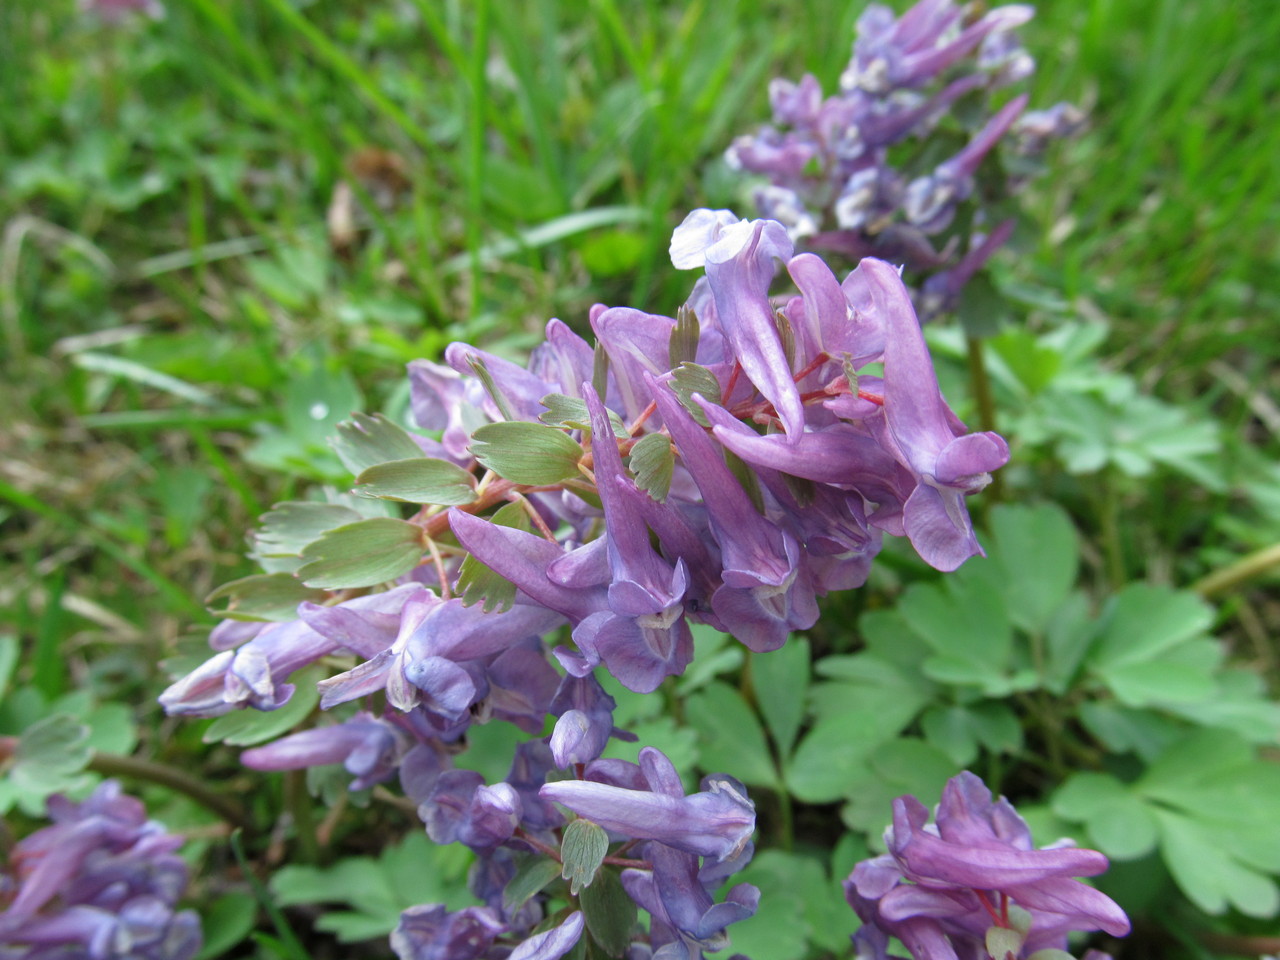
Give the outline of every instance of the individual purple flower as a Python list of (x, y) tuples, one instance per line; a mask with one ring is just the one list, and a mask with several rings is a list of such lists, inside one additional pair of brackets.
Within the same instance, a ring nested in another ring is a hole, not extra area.
[(584, 927), (584, 917), (580, 911), (573, 911), (558, 925), (526, 939), (512, 949), (494, 942), (511, 930), (491, 907), (471, 907), (451, 913), (440, 903), (410, 908), (403, 913), (399, 924), (391, 935), (391, 946), (401, 960), (523, 960), (557, 960), (571, 949), (581, 937)]
[(678, 774), (666, 756), (653, 747), (640, 750), (640, 772), (648, 789), (630, 789), (590, 780), (551, 781), (540, 790), (541, 796), (557, 803), (615, 833), (631, 839), (655, 840), (688, 853), (723, 860), (732, 859), (744, 850), (755, 830), (754, 806), (740, 783), (724, 775), (704, 777), (701, 791), (686, 797)]
[(0, 957), (20, 956), (37, 960), (83, 956), (99, 960), (187, 960), (198, 952), (202, 941), (199, 921), (194, 912), (174, 909), (188, 882), (186, 866), (176, 852), (183, 840), (147, 818), (141, 802), (124, 794), (116, 781), (105, 781), (83, 802), (76, 804), (58, 795), (48, 801), (48, 814), (54, 822), (18, 842), (10, 855), (11, 885), (17, 890), (0, 919)]
[(414, 739), (402, 728), (362, 710), (344, 722), (294, 733), (264, 746), (250, 749), (241, 754), (241, 762), (252, 769), (267, 771), (291, 770), (340, 763), (355, 777), (351, 790), (365, 789), (392, 777), (404, 755), (416, 745)]
[(918, 321), (897, 271), (885, 262), (868, 258), (860, 266), (868, 280), (875, 305), (888, 327), (884, 357), (885, 373), (884, 414), (887, 446), (918, 479), (918, 484), (903, 508), (905, 531), (926, 562), (943, 571), (954, 570), (970, 556), (981, 553), (964, 504), (964, 496), (982, 489), (990, 480), (990, 472), (1008, 462), (1009, 449), (1002, 437), (990, 432), (965, 435), (942, 398)]
[(1065, 949), (1068, 932), (1101, 930), (1118, 937), (1129, 932), (1129, 921), (1121, 909), (1105, 895), (1073, 878), (1100, 874), (1109, 866), (1102, 853), (1064, 845), (1034, 850), (1027, 825), (1005, 799), (993, 802), (989, 791), (977, 776), (965, 772), (948, 781), (932, 825), (926, 808), (911, 795), (894, 800), (894, 822), (885, 835), (889, 853), (860, 863), (845, 882), (846, 897), (866, 926), (857, 934), (870, 956), (884, 956), (884, 936), (898, 937), (918, 960), (984, 956), (987, 933), (993, 926), (1017, 931), (1022, 940), (1020, 958), (1041, 949)]

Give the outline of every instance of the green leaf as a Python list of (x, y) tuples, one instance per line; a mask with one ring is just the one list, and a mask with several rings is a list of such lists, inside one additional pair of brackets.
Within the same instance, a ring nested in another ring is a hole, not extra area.
[(1167, 652), (1160, 659), (1109, 666), (1101, 677), (1121, 703), (1130, 706), (1144, 706), (1150, 704), (1193, 703), (1206, 700), (1214, 694), (1215, 686), (1213, 674), (1221, 658), (1221, 652), (1216, 643), (1206, 640), (1191, 640)]
[(398, 925), (402, 911), (423, 902), (442, 902), (451, 911), (473, 903), (463, 880), (472, 856), (462, 847), (440, 847), (432, 844), (421, 830), (408, 834), (400, 844), (387, 847), (377, 859), (366, 857), (345, 858), (326, 868), (292, 865), (279, 868), (271, 878), (270, 887), (275, 903), (282, 907), (303, 904), (339, 904), (351, 907), (347, 910), (326, 909), (316, 926), (323, 931), (335, 934), (341, 942), (350, 943), (377, 937), (384, 938)]
[(46, 798), (54, 793), (71, 791), (83, 787), (90, 781), (83, 773), (93, 754), (89, 744), (90, 728), (66, 713), (55, 713), (27, 727), (20, 735), (4, 780), (0, 782), (0, 812), (7, 812), (14, 803), (28, 816), (42, 816)]
[(404, 429), (380, 414), (369, 416), (362, 413), (354, 413), (351, 419), (340, 422), (336, 427), (337, 434), (328, 441), (345, 467), (357, 476), (372, 467), (386, 462), (425, 457), (423, 450)]
[[(474, 555), (468, 554), (461, 564), (456, 584), (456, 589), (464, 604), (469, 606), (481, 602), (484, 612), (509, 609), (514, 602), (516, 591), (515, 585), (478, 560)], [(490, 519), (491, 523), (530, 532), (532, 528), (531, 521), (522, 506), (517, 503), (508, 503), (496, 511)]]
[(1008, 302), (998, 289), (986, 271), (979, 271), (965, 285), (955, 311), (957, 317), (966, 335), (973, 338), (988, 338), (999, 334), (1012, 314)]
[(1179, 644), (1204, 633), (1213, 621), (1212, 609), (1195, 594), (1189, 591), (1177, 591), (1167, 587), (1135, 583), (1127, 586), (1113, 598), (1104, 614), (1101, 632), (1090, 653), (1089, 660), (1093, 669), (1104, 676), (1110, 668), (1152, 659)]
[(247, 893), (231, 892), (219, 897), (203, 912), (202, 925), (204, 932), (204, 942), (195, 960), (213, 960), (227, 952), (244, 940), (256, 925), (258, 907), (255, 899)]
[(509, 916), (514, 916), (523, 906), (530, 899), (560, 875), (560, 865), (550, 858), (536, 854), (527, 856), (520, 860), (514, 875), (503, 890), (503, 912)]
[[(1013, 631), (999, 588), (1000, 569), (989, 561), (976, 558), (965, 567), (974, 571), (954, 578), (944, 587), (933, 584), (915, 584), (904, 593), (898, 604), (898, 611), (914, 632), (930, 646), (935, 653), (923, 665), (924, 672), (932, 679), (950, 684), (977, 687), (989, 696), (1005, 696), (1017, 687), (1008, 674), (1013, 647)], [(991, 581), (981, 584), (978, 574)]]
[(604, 829), (590, 820), (579, 818), (570, 822), (564, 830), (561, 846), (562, 877), (569, 881), (570, 895), (577, 896), (580, 890), (591, 885), (608, 851), (608, 836)]
[(685, 710), (685, 721), (698, 733), (700, 763), (705, 772), (726, 772), (750, 785), (775, 786), (778, 780), (759, 719), (736, 690), (719, 681), (714, 681), (688, 699)]
[(848, 908), (838, 882), (833, 882), (824, 864), (815, 856), (770, 849), (758, 852), (748, 867), (735, 880), (754, 884), (762, 892), (756, 915), (733, 926), (730, 931), (737, 944), (749, 945), (752, 960), (798, 960), (810, 953), (811, 945), (838, 955), (848, 946)]
[(418, 457), (384, 462), (364, 470), (357, 475), (355, 492), (362, 496), (412, 503), (454, 506), (471, 503), (476, 499), (474, 478), (469, 472), (448, 461)]
[(782, 648), (768, 653), (751, 655), (752, 671), (756, 700), (780, 755), (784, 757), (790, 753), (804, 716), (810, 670), (808, 640), (792, 638)]
[(694, 393), (700, 394), (707, 402), (718, 403), (720, 396), (719, 382), (709, 369), (691, 362), (683, 362), (673, 371), (670, 386), (680, 401), (696, 422), (705, 427), (710, 427), (710, 422), (700, 405), (692, 399)]
[(305, 562), (297, 571), (297, 576), (309, 587), (336, 589), (372, 586), (395, 579), (415, 568), (423, 556), (423, 529), (415, 524), (390, 518), (371, 518), (327, 531), (322, 537), (305, 548), (302, 555)]
[[(585, 401), (554, 392), (542, 398), (540, 402), (549, 409), (538, 417), (542, 423), (561, 428), (591, 431), (591, 425), (589, 412)], [(613, 410), (607, 410), (608, 416), (614, 436), (619, 439), (628, 439), (629, 435), (620, 417)]]
[(913, 794), (929, 807), (939, 797), (947, 780), (958, 772), (958, 766), (933, 745), (912, 737), (899, 737), (877, 747), (866, 760), (864, 775), (849, 786), (848, 800), (841, 812), (842, 818), (849, 827), (865, 832), (878, 842), (883, 827), (891, 820), (892, 800), (905, 794)]
[[(323, 590), (309, 588), (288, 572), (249, 576), (224, 584), (206, 597), (205, 602), (211, 612), (222, 618), (246, 621), (285, 621), (297, 618), (297, 605), (303, 602), (320, 602), (326, 594)], [(216, 600), (227, 600), (225, 607), (215, 607)]]
[(295, 684), (295, 690), (287, 702), (276, 710), (268, 711), (246, 708), (217, 717), (206, 730), (202, 738), (205, 743), (223, 742), (231, 746), (254, 746), (290, 732), (305, 720), (318, 704), (320, 697), (316, 684), (325, 675), (318, 669), (308, 669), (295, 675), (290, 681)]
[(260, 557), (300, 556), (305, 547), (320, 538), (326, 531), (361, 520), (361, 515), (348, 507), (330, 503), (288, 501), (277, 504), (260, 518), (261, 526), (253, 536), (255, 554)]
[(1091, 841), (1104, 853), (1119, 860), (1137, 859), (1154, 849), (1157, 839), (1157, 824), (1148, 807), (1125, 785), (1110, 775), (1092, 772), (1081, 772), (1071, 776), (1052, 798), (1052, 809), (1059, 817), (1084, 823)]
[(645, 491), (656, 501), (664, 502), (669, 492), (674, 468), (674, 451), (669, 438), (659, 432), (643, 435), (631, 449), (629, 464), (638, 488)]
[(582, 447), (561, 429), (544, 424), (513, 420), (483, 425), (472, 434), (470, 450), (480, 463), (500, 476), (516, 483), (538, 486), (555, 484), (579, 475), (578, 465), (583, 455)]
[(609, 957), (620, 958), (624, 956), (630, 943), (638, 915), (636, 904), (622, 886), (617, 869), (606, 868), (598, 874), (595, 882), (583, 889), (579, 897), (579, 903), (583, 911), (585, 923), (592, 938)]
[(999, 505), (992, 510), (989, 525), (993, 535), (988, 555), (1002, 569), (1009, 617), (1016, 626), (1033, 633), (1044, 631), (1076, 581), (1078, 570), (1078, 545), (1074, 527), (1062, 508), (1047, 504), (1032, 507)]
[(1247, 915), (1262, 918), (1273, 917), (1280, 907), (1280, 895), (1273, 880), (1225, 852), (1219, 838), (1203, 824), (1189, 816), (1157, 808), (1155, 813), (1160, 825), (1162, 858), (1181, 889), (1198, 907), (1210, 914), (1223, 914), (1230, 905)]

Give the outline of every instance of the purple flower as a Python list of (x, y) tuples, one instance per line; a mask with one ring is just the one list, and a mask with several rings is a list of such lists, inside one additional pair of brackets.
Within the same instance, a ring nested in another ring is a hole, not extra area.
[(175, 854), (183, 839), (167, 833), (159, 823), (148, 821), (140, 801), (123, 794), (118, 783), (107, 780), (79, 805), (59, 796), (49, 799), (48, 812), (53, 824), (26, 837), (14, 847), (10, 860), (17, 892), (0, 918), (0, 956), (34, 958), (90, 957), (94, 960), (189, 960), (201, 946), (200, 924), (194, 912), (173, 910), (187, 883), (186, 864)]
[[(860, 863), (845, 882), (846, 897), (867, 926), (859, 935), (872, 955), (883, 955), (883, 935), (898, 936), (917, 960), (942, 960), (959, 956), (982, 956), (987, 932), (993, 926), (1020, 930), (1025, 956), (1044, 948), (1065, 949), (1067, 932), (1102, 930), (1119, 937), (1129, 932), (1129, 922), (1121, 909), (1105, 895), (1073, 878), (1101, 874), (1109, 864), (1101, 853), (1062, 845), (1035, 850), (1025, 823), (1005, 799), (994, 802), (981, 780), (967, 771), (948, 781), (932, 826), (927, 809), (912, 796), (895, 799), (893, 826), (885, 832), (889, 853)], [(1019, 925), (1017, 910), (1025, 911)]]
[(632, 839), (655, 840), (688, 853), (723, 860), (734, 858), (744, 850), (755, 830), (755, 809), (741, 784), (723, 775), (705, 777), (702, 791), (685, 797), (681, 781), (670, 761), (657, 749), (648, 746), (640, 751), (640, 767), (647, 789), (630, 789), (587, 780), (552, 781), (541, 789), (540, 794), (611, 831)]
[(970, 556), (981, 553), (964, 504), (964, 495), (981, 490), (990, 480), (989, 472), (1005, 464), (1010, 454), (1003, 438), (989, 432), (965, 435), (942, 399), (924, 340), (909, 297), (895, 269), (885, 262), (868, 258), (860, 265), (869, 283), (875, 306), (888, 328), (884, 358), (885, 372), (884, 408), (887, 446), (919, 481), (903, 509), (906, 534), (924, 559), (939, 570), (954, 570)]
[(241, 754), (241, 762), (252, 769), (270, 771), (301, 769), (328, 764), (342, 763), (355, 778), (351, 785), (351, 790), (361, 790), (388, 779), (397, 769), (402, 758), (415, 744), (413, 738), (402, 729), (369, 713), (361, 711), (345, 722), (303, 731), (281, 738), (268, 745), (247, 750)]

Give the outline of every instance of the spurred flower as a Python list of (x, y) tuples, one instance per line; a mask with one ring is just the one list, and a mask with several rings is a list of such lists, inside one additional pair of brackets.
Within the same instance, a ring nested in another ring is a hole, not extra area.
[(893, 825), (885, 832), (889, 853), (860, 863), (845, 882), (846, 897), (867, 926), (859, 934), (871, 955), (883, 954), (883, 934), (899, 937), (917, 960), (949, 960), (957, 956), (983, 956), (987, 933), (993, 926), (1019, 932), (1024, 956), (1043, 948), (1065, 949), (1067, 932), (1102, 930), (1119, 937), (1129, 932), (1129, 921), (1121, 909), (1104, 894), (1073, 878), (1101, 874), (1109, 864), (1101, 853), (1066, 845), (1034, 850), (1027, 825), (1004, 798), (994, 802), (980, 778), (966, 771), (948, 781), (932, 825), (926, 808), (911, 795), (895, 799)]

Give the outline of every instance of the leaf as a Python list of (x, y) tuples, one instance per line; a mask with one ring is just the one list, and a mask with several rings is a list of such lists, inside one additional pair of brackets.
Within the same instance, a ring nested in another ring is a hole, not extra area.
[(1005, 696), (1018, 686), (1008, 674), (1013, 647), (1012, 627), (997, 584), (981, 584), (975, 575), (978, 567), (987, 578), (999, 579), (999, 568), (987, 561), (976, 559), (965, 568), (974, 567), (976, 572), (952, 579), (947, 589), (934, 584), (915, 584), (904, 593), (898, 604), (898, 611), (914, 632), (935, 652), (923, 665), (925, 674), (935, 680), (951, 684), (977, 687), (989, 696)]
[(751, 654), (753, 685), (757, 702), (780, 756), (789, 756), (803, 719), (810, 673), (809, 645), (806, 640), (793, 638), (780, 649), (764, 654)]
[(564, 829), (561, 845), (562, 877), (569, 881), (570, 895), (577, 896), (580, 890), (591, 885), (608, 851), (608, 836), (604, 829), (590, 820), (579, 818), (570, 822)]
[(636, 905), (623, 887), (616, 869), (604, 868), (598, 875), (595, 882), (582, 890), (579, 899), (588, 931), (594, 940), (609, 957), (620, 958), (626, 954), (636, 924), (638, 913)]
[(776, 786), (778, 779), (759, 720), (737, 691), (720, 681), (714, 681), (688, 699), (685, 710), (685, 721), (698, 733), (700, 764), (705, 772), (726, 772), (750, 785)]
[(1151, 704), (1190, 703), (1204, 701), (1213, 695), (1215, 688), (1213, 672), (1220, 657), (1217, 645), (1209, 641), (1192, 641), (1164, 654), (1163, 659), (1118, 665), (1108, 668), (1102, 678), (1121, 703), (1130, 706), (1143, 706)]
[(1090, 666), (1104, 677), (1109, 668), (1152, 659), (1179, 644), (1205, 632), (1213, 621), (1212, 608), (1191, 591), (1177, 591), (1167, 587), (1135, 583), (1127, 586), (1113, 598), (1104, 613), (1101, 633), (1089, 655)]
[(1000, 505), (992, 510), (989, 525), (993, 535), (988, 555), (1003, 569), (1009, 619), (1028, 632), (1039, 633), (1048, 626), (1055, 612), (1066, 599), (1076, 580), (1078, 569), (1078, 545), (1074, 527), (1062, 508), (1046, 504), (1032, 507)]
[(476, 499), (474, 478), (471, 473), (446, 460), (419, 457), (383, 462), (359, 472), (354, 492), (362, 496), (412, 503), (454, 506), (468, 504)]
[[(290, 573), (276, 573), (249, 576), (224, 584), (205, 598), (205, 603), (211, 612), (222, 618), (245, 621), (286, 621), (296, 619), (298, 605), (303, 602), (320, 602), (325, 596), (324, 590), (310, 589)], [(226, 607), (216, 608), (215, 601), (227, 599)]]
[(258, 909), (256, 900), (248, 893), (232, 892), (219, 897), (203, 912), (202, 925), (204, 932), (204, 942), (195, 960), (211, 960), (222, 955), (243, 941), (255, 927)]
[(1092, 772), (1073, 774), (1054, 795), (1051, 803), (1054, 813), (1066, 819), (1084, 823), (1092, 843), (1104, 853), (1119, 860), (1137, 859), (1153, 849), (1157, 840), (1157, 824), (1148, 807), (1122, 783), (1110, 775)]
[(579, 475), (578, 465), (583, 455), (582, 447), (562, 430), (545, 424), (511, 420), (488, 424), (478, 428), (472, 435), (470, 447), (472, 453), (484, 467), (513, 482), (535, 486), (552, 485)]
[(1224, 852), (1218, 838), (1202, 824), (1187, 816), (1158, 808), (1155, 813), (1160, 825), (1162, 858), (1179, 887), (1198, 907), (1210, 914), (1223, 914), (1230, 905), (1248, 915), (1260, 918), (1271, 918), (1280, 907), (1280, 895), (1273, 880)]
[(386, 936), (396, 927), (404, 910), (421, 902), (442, 902), (451, 911), (473, 903), (463, 881), (470, 858), (469, 852), (459, 847), (440, 847), (431, 843), (422, 831), (414, 831), (399, 844), (386, 847), (377, 859), (366, 857), (345, 858), (326, 868), (290, 865), (278, 869), (271, 878), (270, 889), (276, 903), (282, 907), (303, 904), (341, 904), (353, 908), (347, 911), (327, 909), (316, 925), (345, 943)]
[(824, 864), (814, 856), (769, 849), (758, 853), (737, 880), (754, 884), (762, 892), (755, 916), (732, 925), (731, 934), (738, 943), (749, 944), (752, 960), (798, 960), (811, 952), (810, 944), (839, 955), (848, 945), (848, 908), (838, 882), (832, 882)]
[(710, 422), (702, 408), (693, 398), (694, 393), (700, 394), (708, 402), (717, 403), (720, 397), (720, 389), (719, 382), (709, 369), (691, 362), (683, 362), (672, 373), (671, 388), (693, 419), (703, 427), (710, 427)]
[(891, 820), (892, 800), (905, 794), (913, 794), (930, 807), (940, 795), (947, 780), (958, 772), (958, 766), (934, 746), (916, 738), (898, 737), (877, 747), (866, 760), (864, 775), (850, 785), (841, 815), (846, 824), (878, 840), (884, 826)]
[(515, 916), (527, 901), (560, 875), (560, 865), (550, 858), (535, 854), (527, 856), (520, 860), (515, 873), (509, 881), (503, 891), (503, 913), (508, 916)]
[(319, 539), (305, 548), (302, 555), (305, 562), (297, 571), (297, 575), (307, 586), (328, 589), (350, 588), (371, 586), (392, 580), (414, 569), (421, 560), (423, 552), (423, 529), (415, 524), (391, 518), (371, 518), (330, 530)]
[(674, 470), (674, 451), (669, 437), (659, 433), (650, 433), (641, 437), (631, 449), (629, 464), (638, 488), (647, 492), (655, 501), (664, 502), (669, 492)]
[(380, 414), (368, 415), (356, 412), (351, 418), (336, 424), (336, 436), (329, 438), (330, 445), (345, 467), (357, 476), (372, 467), (386, 462), (425, 457), (424, 452), (406, 430)]
[(361, 516), (355, 511), (339, 504), (296, 501), (278, 503), (260, 518), (261, 526), (253, 537), (255, 552), (260, 557), (300, 556), (303, 549), (329, 530), (361, 520)]
[[(543, 397), (540, 402), (549, 409), (538, 417), (542, 423), (561, 428), (591, 431), (590, 417), (585, 400), (555, 393)], [(607, 413), (614, 436), (618, 439), (628, 439), (629, 435), (619, 415), (608, 409)]]
[[(510, 608), (514, 602), (516, 591), (515, 585), (478, 560), (474, 555), (468, 554), (460, 566), (455, 588), (466, 606), (482, 603), (482, 609), (486, 613), (496, 609), (504, 611)], [(496, 511), (489, 520), (494, 524), (515, 528), (527, 532), (532, 531), (532, 524), (525, 510), (519, 503), (508, 503)]]
[(15, 802), (28, 817), (43, 815), (45, 800), (50, 794), (74, 790), (90, 782), (83, 773), (93, 754), (89, 744), (90, 728), (66, 713), (55, 713), (40, 720), (25, 729), (19, 737), (4, 779), (0, 784), (0, 812), (6, 812)]

